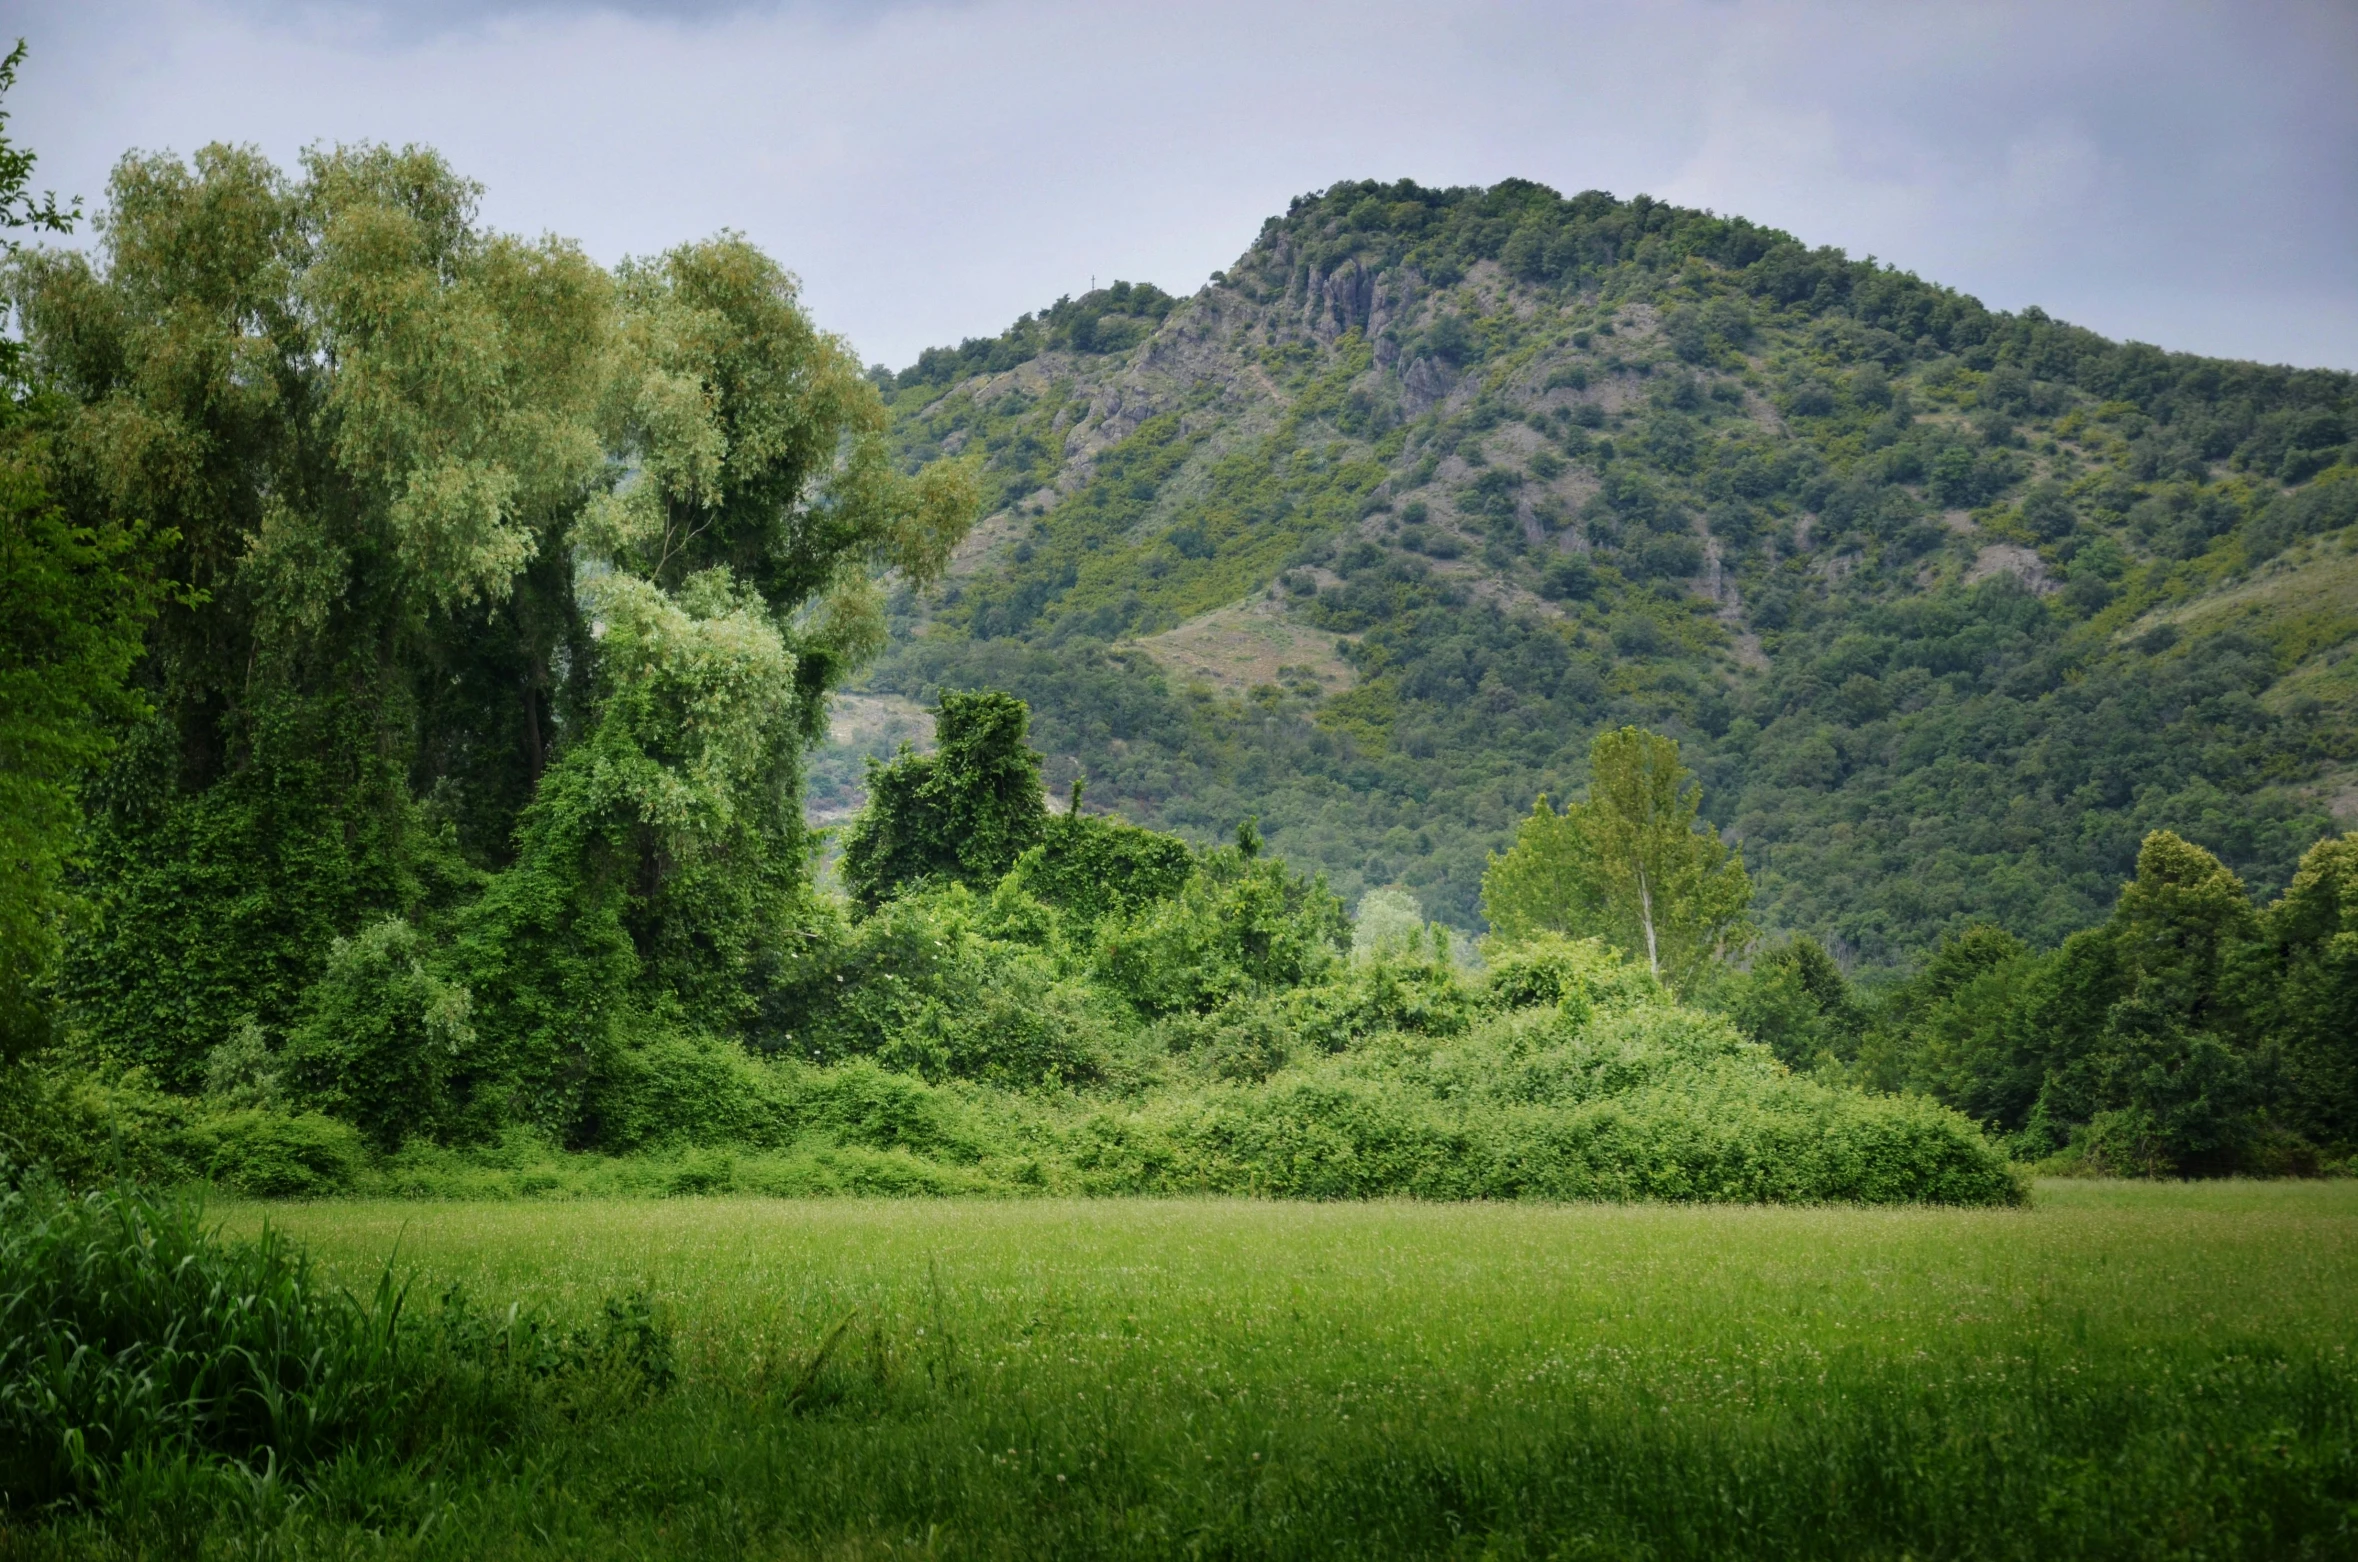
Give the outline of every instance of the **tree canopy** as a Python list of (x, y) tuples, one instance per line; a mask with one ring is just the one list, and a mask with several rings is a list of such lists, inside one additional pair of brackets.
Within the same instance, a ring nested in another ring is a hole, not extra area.
[(87, 925), (67, 947), (63, 983), (88, 1046), (186, 1084), (246, 1020), (276, 1035), (334, 1002), (332, 947), (391, 917), (426, 933), (425, 959), (478, 997), (455, 1092), (533, 1097), (535, 1115), (563, 1128), (628, 1014), (694, 1002), (724, 1019), (754, 1006), (809, 885), (798, 770), (831, 688), (882, 642), (878, 575), (931, 581), (972, 516), (972, 482), (954, 462), (905, 475), (894, 461), (878, 396), (845, 346), (810, 323), (788, 272), (730, 234), (605, 271), (566, 241), (499, 235), (476, 221), (478, 189), (426, 149), (364, 146), (316, 150), (289, 172), (244, 149), (213, 145), (190, 160), (134, 153), (114, 172), (93, 251), (24, 251), (7, 272), (30, 375), (44, 387), (45, 515), (75, 538), (153, 536), (171, 593), (139, 651), (133, 684), (147, 707), (94, 799)]

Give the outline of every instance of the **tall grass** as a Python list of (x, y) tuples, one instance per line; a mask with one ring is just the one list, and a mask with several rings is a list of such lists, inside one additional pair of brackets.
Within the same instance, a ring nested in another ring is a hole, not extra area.
[(416, 1470), (473, 1457), (517, 1432), (554, 1380), (619, 1369), (648, 1387), (669, 1383), (669, 1341), (644, 1299), (608, 1302), (599, 1331), (554, 1331), (538, 1311), (484, 1312), (452, 1285), (421, 1313), (388, 1259), (358, 1293), (326, 1280), (299, 1243), (267, 1223), (247, 1240), (225, 1240), (194, 1197), (120, 1187), (77, 1194), (35, 1177), (0, 1193), (0, 1516), (71, 1504), (122, 1505), (131, 1489), (184, 1488), (183, 1496), (242, 1489), (303, 1490), (318, 1471), (341, 1464)]
[[(605, 1297), (636, 1286), (677, 1323), (677, 1389), (623, 1414), (552, 1420), (511, 1453), (383, 1510), (410, 1517), (366, 1545), (413, 1557), (2108, 1557), (2325, 1558), (2358, 1554), (2358, 1186), (2123, 1187), (2050, 1185), (2028, 1211), (1245, 1203), (682, 1200), (533, 1206), (317, 1205), (274, 1210), (334, 1274), (375, 1275), (397, 1235), (424, 1273), (566, 1319), (595, 1319)], [(273, 1521), (223, 1516), (207, 1543), (335, 1555), (362, 1548), (358, 1525), (318, 1507)], [(81, 1519), (43, 1544), (100, 1534)]]

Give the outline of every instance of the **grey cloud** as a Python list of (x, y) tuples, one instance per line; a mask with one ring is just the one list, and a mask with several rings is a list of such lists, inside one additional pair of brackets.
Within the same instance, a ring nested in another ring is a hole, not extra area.
[(871, 356), (904, 363), (921, 346), (987, 332), (1058, 294), (1122, 274), (1185, 290), (1231, 259), (1290, 195), (1355, 176), (1482, 184), (1510, 175), (1706, 204), (1882, 258), (2010, 308), (2034, 303), (2102, 330), (2195, 350), (2353, 368), (2358, 348), (2358, 10), (2343, 4), (1990, 4), (1936, 8), (1778, 0), (1632, 0), (1579, 4), (1259, 4), (1206, 0), (1184, 7), (1022, 0), (856, 5), (830, 0), (429, 1), (421, 8), (332, 0), (41, 0), (20, 27), (34, 42), (14, 129), (43, 154), (43, 181), (94, 194), (121, 149), (249, 140), (284, 158), (311, 140), (429, 140), (487, 185), (486, 216), (507, 227), (571, 233), (608, 259), (730, 226), (746, 230), (804, 275), (814, 310)]

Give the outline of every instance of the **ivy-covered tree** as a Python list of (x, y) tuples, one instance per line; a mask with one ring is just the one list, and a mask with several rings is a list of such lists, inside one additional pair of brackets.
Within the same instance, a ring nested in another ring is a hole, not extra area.
[(63, 524), (93, 531), (143, 521), (169, 542), (163, 568), (184, 585), (146, 637), (135, 680), (154, 710), (94, 795), (88, 929), (68, 948), (65, 982), (87, 1045), (185, 1087), (248, 1016), (274, 1037), (296, 1022), (337, 941), (401, 917), (429, 935), (422, 965), (476, 990), (475, 1052), (448, 1089), (492, 1089), (555, 1126), (581, 1111), (621, 1015), (679, 1009), (723, 1029), (750, 1011), (808, 878), (799, 755), (822, 727), (825, 693), (880, 642), (879, 573), (929, 581), (972, 516), (973, 484), (955, 464), (904, 475), (890, 458), (881, 403), (850, 352), (803, 314), (791, 276), (729, 235), (607, 273), (567, 242), (497, 235), (475, 222), (476, 188), (429, 151), (368, 146), (313, 152), (290, 174), (249, 151), (214, 146), (192, 160), (133, 154), (115, 172), (93, 252), (25, 252), (8, 271), (31, 374), (60, 397), (43, 464)]
[(869, 910), (903, 888), (928, 882), (957, 882), (984, 888), (994, 883), (1045, 835), (1047, 819), (1039, 756), (1025, 745), (1030, 712), (1022, 701), (998, 691), (943, 692), (936, 710), (937, 755), (920, 755), (904, 749), (893, 761), (868, 768), (869, 804), (847, 834), (842, 869), (844, 882), (856, 903)]

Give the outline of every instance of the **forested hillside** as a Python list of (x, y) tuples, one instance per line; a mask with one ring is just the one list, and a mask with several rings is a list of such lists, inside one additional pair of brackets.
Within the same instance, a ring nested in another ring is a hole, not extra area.
[(2108, 341), (2030, 310), (2019, 315), (1736, 218), (1510, 181), (1486, 191), (1348, 182), (1298, 202), (1192, 298), (1119, 283), (876, 379), (905, 462), (963, 455), (979, 465), (987, 512), (940, 590), (893, 598), (894, 646), (867, 683), (870, 714), (910, 713), (939, 687), (1005, 687), (1029, 701), (1054, 786), (1085, 770), (1090, 801), (1206, 841), (1256, 813), (1274, 851), (1325, 870), (1347, 903), (1371, 886), (1406, 885), (1433, 916), (1477, 929), (1480, 872), (1539, 793), (1576, 793), (1592, 733), (1628, 722), (1679, 735), (1715, 822), (1743, 846), (1765, 927), (1809, 932), (1872, 967), (1910, 964), (1944, 933), (1986, 919), (2039, 946), (2104, 919), (2148, 831), (2165, 827), (2212, 849), (2263, 893), (2283, 887), (2304, 849), (2354, 813), (2358, 610), (2353, 377), (2212, 360)]

